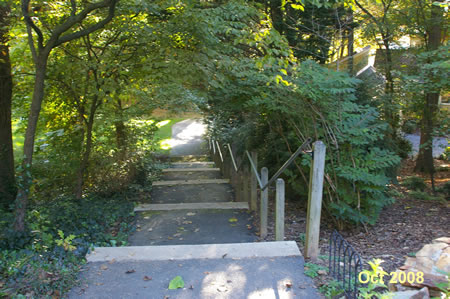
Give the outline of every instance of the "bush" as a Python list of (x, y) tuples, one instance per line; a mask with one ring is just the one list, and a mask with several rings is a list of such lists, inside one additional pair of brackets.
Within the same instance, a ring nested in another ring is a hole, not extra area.
[(412, 134), (416, 132), (419, 127), (417, 120), (413, 119), (408, 119), (403, 122), (402, 127), (401, 127), (403, 132), (408, 134)]
[(415, 176), (411, 176), (404, 179), (401, 184), (410, 190), (419, 191), (425, 191), (427, 188), (427, 186), (423, 178)]
[[(288, 69), (289, 76), (279, 77), (283, 70), (274, 63), (272, 68), (258, 69), (252, 61), (244, 60), (237, 65), (232, 64), (226, 68), (229, 77), (236, 78), (244, 76), (246, 80), (231, 80), (214, 89), (207, 110), (209, 117), (209, 132), (214, 138), (238, 147), (238, 155), (245, 149), (259, 152), (260, 165), (268, 166), (271, 173), (278, 169), (307, 137), (325, 142), (327, 146), (326, 169), (327, 175), (324, 184), (324, 207), (338, 222), (365, 223), (374, 223), (383, 206), (389, 204), (393, 201), (386, 193), (389, 182), (388, 172), (400, 163), (400, 158), (387, 148), (384, 141), (388, 126), (380, 119), (377, 108), (356, 103), (355, 91), (358, 81), (344, 73), (335, 72), (308, 61)], [(301, 155), (285, 175), (292, 190), (296, 191), (295, 198), (307, 199), (308, 176), (311, 160), (309, 155)]]
[(30, 207), (26, 222), (28, 226), (28, 232), (23, 234), (14, 233), (9, 227), (13, 217), (11, 213), (2, 212), (0, 226), (0, 276), (4, 278), (1, 296), (13, 297), (20, 294), (32, 297), (60, 296), (75, 283), (78, 270), (84, 262), (84, 256), (92, 246), (122, 246), (127, 244), (128, 234), (132, 228), (130, 224), (134, 216), (133, 203), (126, 199), (126, 194), (117, 194), (111, 198), (103, 198), (93, 195), (88, 196), (78, 201), (68, 197), (62, 197), (52, 200), (34, 204)]
[(436, 189), (437, 192), (442, 193), (447, 200), (450, 200), (450, 182), (447, 182), (437, 188)]

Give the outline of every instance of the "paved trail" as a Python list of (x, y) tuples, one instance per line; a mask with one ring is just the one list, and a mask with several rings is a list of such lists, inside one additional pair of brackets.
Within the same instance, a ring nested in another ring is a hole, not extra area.
[[(448, 139), (442, 137), (438, 137), (433, 139), (433, 157), (437, 158), (438, 157), (445, 151), (445, 148), (449, 146)], [(411, 143), (413, 150), (412, 154), (414, 155), (414, 156), (418, 154), (420, 142), (420, 135), (416, 134), (405, 134), (404, 137), (407, 140)]]
[[(173, 140), (171, 154), (172, 163), (170, 168), (164, 170), (160, 182), (154, 182), (151, 197), (136, 208), (137, 214), (136, 230), (129, 238), (129, 247), (111, 248), (98, 248), (87, 257), (88, 263), (81, 275), (82, 285), (70, 291), (69, 298), (254, 298), (320, 298), (310, 279), (303, 274), (304, 260), (295, 242), (258, 242), (254, 225), (253, 215), (248, 209), (248, 202), (235, 202), (233, 189), (226, 179), (222, 178), (220, 170), (211, 162), (203, 161), (206, 157), (198, 156), (207, 152), (203, 138), (204, 126), (199, 120), (185, 120), (173, 126)], [(179, 274), (185, 282), (185, 287), (175, 290), (168, 290), (169, 281)], [(197, 159), (202, 161), (185, 162), (190, 159)]]

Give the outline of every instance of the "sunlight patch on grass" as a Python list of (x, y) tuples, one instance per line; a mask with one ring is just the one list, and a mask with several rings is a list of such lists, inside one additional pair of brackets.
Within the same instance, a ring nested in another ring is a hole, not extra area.
[(170, 123), (172, 121), (170, 120), (163, 120), (165, 121), (161, 121), (157, 123), (156, 124), (157, 127), (160, 128)]
[(13, 145), (14, 157), (17, 162), (22, 157), (24, 141), (24, 132), (21, 132), (20, 120), (19, 119), (15, 119), (12, 121), (12, 125)]
[(183, 120), (185, 120), (185, 118), (175, 118), (173, 119), (167, 119), (157, 122), (156, 125), (159, 129), (158, 130), (155, 134), (155, 138), (157, 139), (159, 144), (159, 148), (158, 152), (162, 153), (167, 154), (169, 153), (172, 147), (171, 140), (172, 142), (172, 126), (177, 123)]

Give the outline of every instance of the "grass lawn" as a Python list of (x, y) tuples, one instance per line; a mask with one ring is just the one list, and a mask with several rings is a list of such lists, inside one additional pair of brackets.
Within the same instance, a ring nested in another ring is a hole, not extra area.
[(23, 154), (23, 150), (24, 138), (25, 132), (22, 132), (22, 130), (20, 130), (20, 119), (16, 119), (12, 121), (12, 127), (13, 143), (14, 157), (16, 165), (22, 158)]
[[(154, 120), (159, 129), (155, 134), (155, 138), (158, 140), (159, 148), (156, 152), (167, 154), (169, 154), (171, 148), (170, 141), (172, 134), (172, 126), (177, 123), (190, 117), (177, 117), (171, 118), (170, 116), (165, 119), (161, 120)], [(15, 119), (12, 123), (13, 142), (15, 162), (17, 166), (19, 164), (23, 154), (24, 133), (21, 129), (20, 119)]]
[(169, 142), (172, 136), (172, 126), (177, 123), (187, 118), (175, 118), (171, 119), (168, 119), (160, 121), (156, 124), (159, 128), (160, 129), (156, 132), (155, 137), (158, 141), (159, 145), (159, 150), (158, 148), (157, 152), (167, 154), (171, 153), (170, 152), (171, 147), (170, 142)]

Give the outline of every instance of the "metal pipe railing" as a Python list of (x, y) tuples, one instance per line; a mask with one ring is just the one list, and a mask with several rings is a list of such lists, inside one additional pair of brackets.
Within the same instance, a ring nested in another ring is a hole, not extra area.
[(246, 151), (246, 153), (248, 157), (251, 167), (256, 177), (258, 183), (261, 189), (262, 189), (263, 185), (261, 181), (261, 179), (258, 173), (258, 171), (255, 165), (253, 160), (250, 155), (248, 151)]
[[(268, 179), (268, 171), (266, 167), (263, 167), (260, 175), (257, 168), (256, 163), (249, 152), (245, 151), (249, 162), (252, 173), (253, 179), (249, 200), (252, 205), (252, 209), (256, 210), (257, 205), (256, 200), (257, 188), (254, 178), (261, 189), (260, 210), (260, 236), (264, 239), (267, 235), (268, 213), (268, 192), (267, 188), (274, 182), (277, 181), (276, 200), (276, 218), (275, 222), (276, 240), (279, 241), (284, 240), (284, 217), (285, 185), (283, 180), (278, 178), (293, 162), (301, 153), (310, 154), (304, 150), (313, 141), (309, 137), (290, 157), (270, 179)], [(225, 160), (218, 141), (211, 139), (210, 141), (214, 154), (218, 153), (223, 166)], [(228, 142), (225, 146), (229, 148), (228, 149), (233, 167), (235, 172), (238, 176), (239, 169), (242, 163), (238, 167), (231, 146)], [(244, 171), (244, 179), (238, 180), (238, 183), (245, 184), (246, 179)], [(319, 158), (324, 161), (325, 157), (325, 152), (323, 151)], [(244, 188), (243, 194), (248, 193), (248, 189)], [(322, 184), (323, 183), (319, 182), (320, 187), (321, 189)], [(323, 144), (319, 140), (319, 145)], [(316, 231), (313, 235), (317, 235)], [(315, 242), (307, 242), (311, 244)], [(318, 199), (313, 200), (318, 202)], [(256, 160), (256, 154), (254, 154), (255, 158)], [(313, 252), (312, 256), (315, 256)]]
[(228, 142), (227, 146), (229, 150), (233, 166), (235, 170), (236, 173), (238, 170), (238, 168), (235, 161), (234, 156), (232, 152), (232, 150), (230, 145)]
[(290, 166), (293, 161), (302, 153), (304, 148), (311, 143), (312, 139), (310, 138), (308, 138), (296, 151), (296, 152), (291, 155), (291, 156), (280, 168), (272, 177), (267, 183), (266, 185), (262, 187), (262, 190), (266, 189), (269, 185), (273, 183), (282, 173), (286, 168)]

